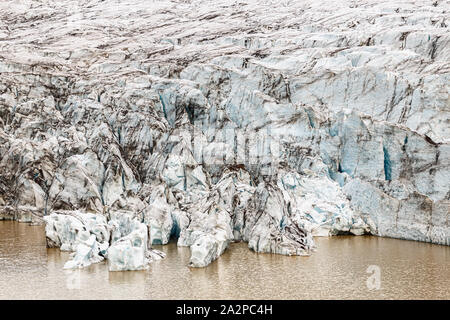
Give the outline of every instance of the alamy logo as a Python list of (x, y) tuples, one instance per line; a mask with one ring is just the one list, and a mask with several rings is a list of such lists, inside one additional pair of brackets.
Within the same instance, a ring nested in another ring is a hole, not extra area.
[(367, 268), (366, 272), (370, 274), (371, 274), (367, 280), (366, 281), (367, 288), (370, 290), (379, 290), (381, 287), (381, 271), (379, 266), (375, 265), (371, 265)]

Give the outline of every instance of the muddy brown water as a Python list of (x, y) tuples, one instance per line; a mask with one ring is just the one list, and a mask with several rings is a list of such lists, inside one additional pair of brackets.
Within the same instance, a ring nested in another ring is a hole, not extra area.
[(152, 263), (148, 271), (108, 272), (107, 261), (79, 270), (64, 270), (63, 266), (69, 257), (69, 253), (46, 248), (44, 227), (9, 221), (0, 221), (0, 299), (450, 299), (450, 247), (410, 241), (364, 236), (343, 236), (327, 238), (316, 238), (317, 252), (308, 257), (292, 257), (269, 254), (258, 254), (249, 250), (245, 243), (233, 243), (222, 256), (206, 268), (196, 269), (187, 267), (190, 253), (189, 248), (177, 247), (175, 243), (157, 247), (168, 255), (165, 259)]

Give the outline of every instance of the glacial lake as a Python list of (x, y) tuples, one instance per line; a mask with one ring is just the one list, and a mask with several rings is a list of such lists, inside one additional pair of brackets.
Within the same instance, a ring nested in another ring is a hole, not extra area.
[(315, 238), (318, 250), (309, 257), (292, 257), (269, 254), (258, 254), (249, 250), (245, 243), (233, 243), (222, 256), (206, 268), (196, 269), (187, 267), (190, 254), (189, 248), (177, 247), (175, 243), (155, 247), (167, 254), (167, 258), (152, 263), (148, 271), (108, 272), (107, 261), (79, 270), (64, 270), (63, 265), (68, 259), (69, 253), (46, 248), (44, 226), (32, 226), (22, 223), (0, 220), (0, 299), (450, 299), (450, 247), (417, 242), (366, 236), (343, 236), (327, 238)]

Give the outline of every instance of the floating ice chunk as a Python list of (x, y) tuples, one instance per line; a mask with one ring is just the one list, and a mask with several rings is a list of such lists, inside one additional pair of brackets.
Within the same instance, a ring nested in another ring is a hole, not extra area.
[(75, 251), (78, 244), (88, 239), (90, 235), (90, 231), (87, 231), (82, 221), (76, 217), (66, 214), (61, 214), (53, 213), (51, 215), (43, 217), (46, 224), (46, 238), (48, 247), (59, 247), (63, 251)]
[(78, 244), (75, 252), (72, 256), (72, 260), (67, 261), (64, 266), (64, 269), (82, 268), (90, 265), (96, 263), (103, 261), (104, 259), (100, 254), (101, 250), (101, 246), (99, 244), (96, 240), (96, 237), (93, 233), (89, 238), (89, 239), (85, 241)]
[(191, 255), (190, 259), (189, 266), (194, 267), (204, 267), (208, 265), (215, 260), (224, 252), (228, 245), (230, 241), (226, 236), (225, 231), (222, 230), (213, 234), (204, 234), (200, 235), (191, 247)]
[(134, 217), (134, 213), (127, 211), (114, 211), (109, 213), (111, 218), (108, 224), (105, 216), (97, 214), (76, 212), (54, 213), (44, 218), (46, 225), (47, 242), (49, 247), (61, 246), (61, 250), (74, 251), (71, 255), (71, 260), (66, 263), (64, 268), (68, 269), (85, 267), (104, 260), (105, 256), (109, 261), (109, 267), (111, 271), (124, 270), (140, 270), (145, 269), (150, 261), (163, 258), (166, 254), (148, 247), (148, 230), (147, 226)]

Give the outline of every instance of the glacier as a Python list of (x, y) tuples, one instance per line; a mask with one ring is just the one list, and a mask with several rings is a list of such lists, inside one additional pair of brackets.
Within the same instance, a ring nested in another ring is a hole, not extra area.
[(110, 271), (146, 270), (151, 262), (165, 256), (152, 246), (166, 244), (172, 239), (191, 249), (190, 267), (205, 267), (220, 256), (232, 242), (243, 241), (255, 252), (289, 255), (311, 255), (316, 249), (314, 237), (350, 234), (388, 237), (450, 245), (450, 36), (448, 22), (450, 7), (448, 1), (349, 1), (193, 0), (185, 1), (103, 0), (60, 1), (12, 0), (0, 2), (0, 219), (46, 224), (47, 246), (73, 252), (64, 268), (81, 268), (107, 259)]

